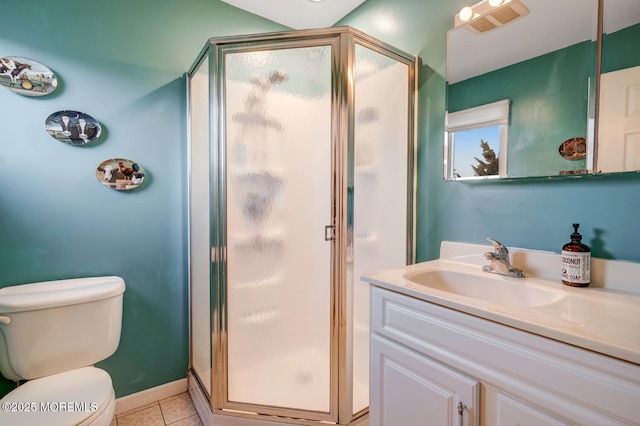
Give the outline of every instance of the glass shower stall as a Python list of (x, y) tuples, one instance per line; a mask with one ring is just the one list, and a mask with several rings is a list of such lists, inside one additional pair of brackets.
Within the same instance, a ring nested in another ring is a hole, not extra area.
[(347, 425), (365, 417), (369, 402), (368, 286), (360, 281), (361, 274), (404, 265), (414, 261), (414, 107), (416, 84), (416, 58), (349, 27), (329, 28), (209, 39), (188, 73), (188, 127), (190, 310), (190, 384), (193, 380), (215, 414), (299, 424), (315, 424), (319, 421)]

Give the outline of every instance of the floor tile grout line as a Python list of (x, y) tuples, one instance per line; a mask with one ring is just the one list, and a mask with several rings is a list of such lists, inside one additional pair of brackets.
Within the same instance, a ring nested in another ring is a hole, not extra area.
[(162, 418), (163, 418), (163, 422), (165, 426), (167, 426), (168, 425), (165, 417), (164, 411), (162, 405), (164, 404), (160, 404), (160, 402), (158, 401)]

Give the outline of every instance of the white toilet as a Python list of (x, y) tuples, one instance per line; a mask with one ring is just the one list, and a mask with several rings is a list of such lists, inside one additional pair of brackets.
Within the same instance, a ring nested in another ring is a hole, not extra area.
[(110, 425), (115, 409), (115, 396), (110, 376), (104, 371), (91, 365), (112, 355), (117, 349), (120, 338), (122, 315), (122, 303), (125, 284), (121, 277), (109, 276), (44, 282), (0, 288), (0, 371), (4, 377), (19, 382), (26, 381), (0, 400), (0, 425), (95, 426)]

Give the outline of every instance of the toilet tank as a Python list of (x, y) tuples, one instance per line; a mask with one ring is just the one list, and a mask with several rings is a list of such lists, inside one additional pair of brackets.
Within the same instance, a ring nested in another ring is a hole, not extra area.
[(15, 381), (33, 379), (91, 365), (112, 355), (119, 345), (122, 316), (122, 303), (125, 284), (121, 277), (107, 276), (51, 281), (0, 288), (0, 372), (7, 378)]

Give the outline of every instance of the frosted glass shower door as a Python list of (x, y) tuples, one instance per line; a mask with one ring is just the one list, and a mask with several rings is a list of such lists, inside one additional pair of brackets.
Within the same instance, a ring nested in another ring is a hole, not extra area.
[(402, 266), (407, 263), (409, 147), (410, 126), (409, 115), (409, 84), (410, 66), (356, 43), (355, 56), (354, 134), (353, 197), (353, 256), (347, 267), (349, 292), (351, 299), (349, 305), (353, 307), (352, 339), (353, 379), (353, 414), (367, 408), (369, 404), (369, 285), (359, 279), (363, 275), (374, 271)]
[(189, 82), (189, 126), (190, 130), (189, 161), (190, 184), (189, 189), (189, 247), (190, 269), (191, 349), (191, 368), (210, 397), (212, 393), (211, 378), (212, 360), (211, 356), (212, 346), (212, 339), (210, 291), (211, 283), (211, 253), (210, 199), (211, 189), (210, 185), (209, 118), (209, 60), (205, 58), (198, 66), (191, 76)]
[(332, 242), (325, 240), (325, 226), (332, 224), (332, 198), (331, 79), (331, 45), (273, 50), (231, 52), (224, 55), (224, 112), (226, 173), (226, 332), (227, 402), (322, 412), (330, 412), (332, 297), (332, 277), (331, 270)]

